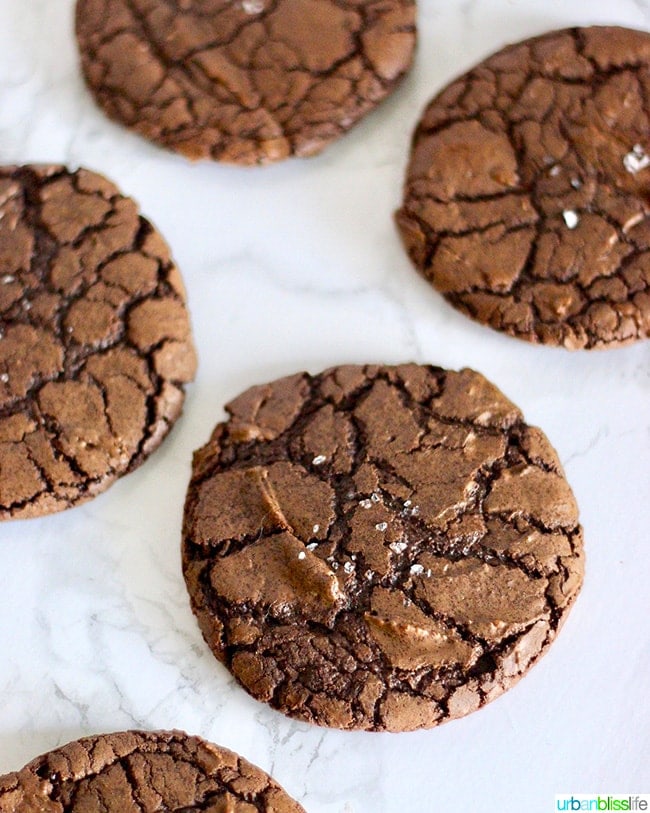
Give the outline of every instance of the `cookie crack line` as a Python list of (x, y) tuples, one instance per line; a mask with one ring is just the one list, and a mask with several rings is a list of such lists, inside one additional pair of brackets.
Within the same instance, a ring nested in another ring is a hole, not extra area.
[(216, 427), (208, 444), (195, 453), (183, 524), (183, 570), (194, 611), (208, 645), (250, 694), (290, 716), (326, 726), (375, 730), (407, 730), (432, 726), (474, 710), (510, 687), (546, 650), (579, 591), (582, 578), (582, 539), (575, 502), (557, 457), (541, 431), (526, 424), (518, 409), (478, 373), (412, 365), (391, 366), (337, 367), (315, 376), (302, 373), (248, 390), (226, 406), (230, 419)]

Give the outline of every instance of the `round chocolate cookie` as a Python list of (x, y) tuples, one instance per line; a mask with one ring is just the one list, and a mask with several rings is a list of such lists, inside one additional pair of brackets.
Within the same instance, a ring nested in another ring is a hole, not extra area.
[(406, 248), (416, 267), (454, 306), (476, 320), (523, 339), (572, 349), (608, 347), (650, 336), (650, 34), (616, 27), (591, 27), (559, 31), (507, 47), (452, 83), (428, 105), (415, 132), (402, 205), (396, 217)]
[(582, 583), (582, 538), (575, 501), (556, 455), (541, 431), (524, 423), (521, 412), (481, 375), (469, 370), (452, 373), (432, 366), (339, 366), (316, 376), (300, 374), (249, 390), (228, 405), (229, 421), (217, 426), (209, 443), (195, 454), (184, 520), (183, 566), (193, 608), (209, 647), (252, 695), (293, 717), (337, 728), (402, 731), (433, 726), (476, 710), (514, 684), (551, 644)]
[(232, 752), (181, 732), (145, 732), (131, 731), (81, 739), (35, 759), (20, 771), (0, 777), (0, 810), (4, 813), (90, 813), (95, 810), (104, 813), (154, 813), (158, 811), (208, 811), (212, 813), (304, 813), (303, 809), (267, 774)]
[(72, 172), (60, 166), (0, 167), (0, 519), (37, 516), (61, 510), (88, 499), (140, 464), (160, 443), (181, 412), (184, 396), (183, 385), (194, 377), (195, 360), (182, 281), (164, 242), (148, 221), (139, 215), (135, 203), (103, 177), (85, 170)]
[(163, 0), (77, 0), (76, 26), (83, 71), (90, 90), (107, 115), (165, 147), (195, 159), (207, 158), (246, 165), (271, 163), (292, 155), (311, 156), (340, 136), (388, 95), (410, 67), (415, 45), (415, 0), (183, 0), (173, 3)]

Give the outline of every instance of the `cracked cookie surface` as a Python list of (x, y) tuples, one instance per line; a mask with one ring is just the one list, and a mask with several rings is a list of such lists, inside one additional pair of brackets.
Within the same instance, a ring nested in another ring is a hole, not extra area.
[(138, 212), (136, 204), (102, 176), (82, 169), (73, 173), (62, 166), (29, 166), (0, 168), (0, 519), (37, 516), (58, 511), (86, 500), (107, 488), (114, 480), (138, 466), (158, 446), (182, 411), (184, 384), (193, 378), (196, 364), (181, 278), (160, 235)]
[(338, 138), (389, 94), (410, 67), (415, 44), (415, 0), (77, 0), (76, 29), (85, 79), (98, 104), (110, 117), (163, 146), (195, 159), (207, 158), (245, 165), (271, 163), (292, 155), (307, 156), (320, 152), (327, 144)]
[(412, 262), (451, 304), (475, 320), (528, 341), (576, 349), (612, 346), (650, 337), (650, 34), (616, 27), (562, 29), (503, 49), (448, 86), (427, 106), (414, 135), (402, 206), (395, 218)]
[(248, 390), (228, 405), (229, 420), (217, 426), (209, 442), (195, 454), (183, 528), (183, 569), (193, 608), (207, 643), (249, 693), (292, 717), (337, 728), (402, 731), (433, 726), (477, 709), (515, 683), (550, 645), (581, 586), (583, 565), (582, 535), (576, 504), (555, 452), (541, 431), (526, 424), (519, 410), (481, 375), (469, 370), (454, 372), (412, 364), (393, 367), (344, 365), (314, 376), (303, 373)]
[(270, 776), (234, 753), (182, 732), (148, 732), (131, 731), (81, 739), (35, 759), (20, 771), (0, 777), (0, 813), (85, 813), (102, 810), (106, 813), (152, 813), (163, 810), (176, 812), (205, 811), (211, 813), (304, 813), (303, 808), (289, 797)]

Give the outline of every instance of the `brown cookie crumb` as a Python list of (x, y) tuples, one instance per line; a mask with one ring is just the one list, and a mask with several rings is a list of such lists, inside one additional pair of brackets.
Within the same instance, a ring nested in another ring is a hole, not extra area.
[(37, 516), (58, 511), (87, 500), (108, 487), (114, 480), (138, 466), (161, 442), (181, 412), (185, 384), (195, 376), (195, 357), (181, 279), (164, 242), (148, 221), (139, 215), (136, 205), (105, 178), (83, 169), (73, 172), (57, 165), (0, 168), (0, 519)]
[(650, 327), (650, 33), (612, 27), (562, 29), (503, 49), (448, 86), (427, 106), (414, 135), (401, 210), (395, 216), (411, 261), (450, 303), (475, 320), (529, 341), (575, 349), (609, 347), (649, 337)]
[(153, 813), (157, 811), (209, 811), (213, 813), (304, 813), (303, 808), (289, 797), (270, 776), (232, 752), (178, 731), (141, 732), (131, 731), (84, 738), (35, 759), (20, 771), (0, 777), (0, 810), (4, 813), (30, 813), (37, 810), (43, 813), (82, 813), (101, 810), (105, 813)]
[(583, 566), (582, 537), (576, 504), (553, 449), (539, 429), (527, 425), (518, 409), (479, 373), (413, 365), (333, 368), (319, 375), (300, 374), (248, 390), (228, 405), (229, 421), (217, 426), (210, 441), (196, 453), (186, 503), (183, 537), (183, 568), (194, 611), (209, 647), (253, 696), (295, 718), (338, 728), (400, 731), (432, 726), (477, 709), (515, 683), (551, 644), (581, 586)]
[(76, 29), (85, 79), (97, 102), (110, 117), (163, 146), (195, 159), (207, 158), (244, 165), (271, 163), (293, 155), (313, 156), (344, 133), (389, 94), (410, 67), (415, 44), (415, 0), (207, 0), (172, 4), (159, 0), (77, 0)]

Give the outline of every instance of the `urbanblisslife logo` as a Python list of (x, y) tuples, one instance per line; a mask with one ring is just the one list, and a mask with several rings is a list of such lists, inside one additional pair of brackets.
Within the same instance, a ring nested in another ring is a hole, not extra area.
[(555, 796), (555, 811), (650, 811), (650, 794), (563, 794)]

